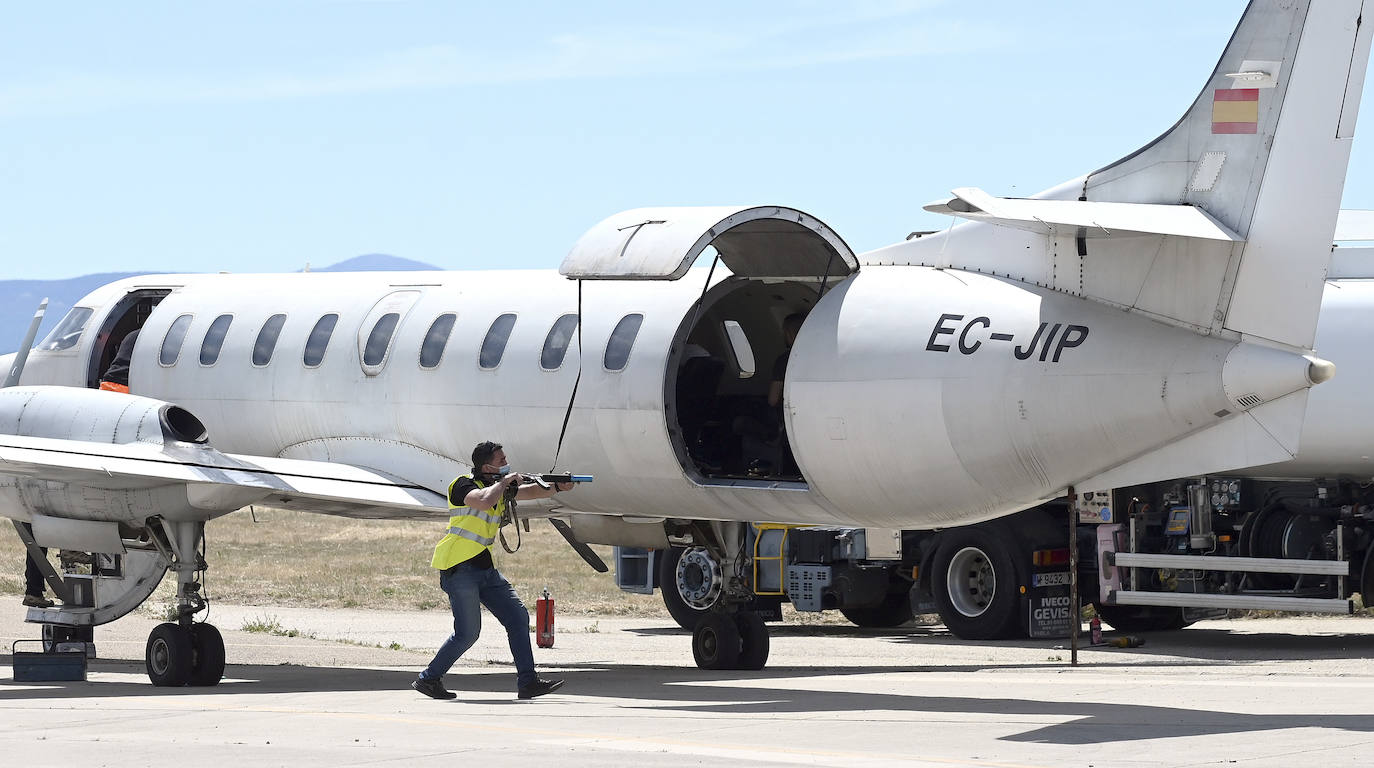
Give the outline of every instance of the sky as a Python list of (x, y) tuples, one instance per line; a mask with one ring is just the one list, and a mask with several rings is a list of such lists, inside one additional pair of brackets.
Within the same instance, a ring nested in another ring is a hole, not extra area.
[[(1123, 157), (1170, 127), (1202, 88), (1244, 7), (1243, 0), (1155, 0), (1149, 3), (901, 0), (500, 3), (363, 0), (275, 0), (271, 2), (18, 3), (7, 7), (0, 46), (0, 279), (54, 279), (105, 271), (274, 272), (329, 265), (361, 254), (386, 253), (451, 269), (555, 268), (582, 233), (610, 214), (639, 206), (773, 204), (797, 207), (825, 221), (860, 253), (949, 223), (920, 209), (956, 187), (976, 186), (1001, 196), (1028, 196)], [(1374, 142), (1356, 139), (1343, 207), (1374, 208)], [(1368, 84), (1364, 124), (1374, 121)]]

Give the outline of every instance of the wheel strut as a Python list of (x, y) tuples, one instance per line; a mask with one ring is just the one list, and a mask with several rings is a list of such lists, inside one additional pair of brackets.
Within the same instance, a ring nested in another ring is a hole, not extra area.
[(204, 537), (204, 521), (170, 521), (163, 519), (161, 523), (165, 539), (162, 543), (170, 552), (172, 562), (171, 567), (177, 577), (176, 612), (175, 622), (159, 624), (149, 635), (145, 655), (146, 670), (155, 686), (216, 685), (222, 679), (225, 663), (225, 650), (222, 635), (213, 625), (193, 622), (193, 616), (207, 607), (207, 600), (201, 593), (201, 580), (207, 566), (200, 552)]

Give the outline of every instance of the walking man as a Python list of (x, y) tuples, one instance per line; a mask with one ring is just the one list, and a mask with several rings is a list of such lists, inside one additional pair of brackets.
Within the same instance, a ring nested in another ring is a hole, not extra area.
[(557, 491), (571, 490), (572, 483), (563, 483), (547, 489), (510, 471), (502, 445), (489, 441), (476, 445), (471, 456), (474, 474), (457, 477), (449, 487), (449, 505), (453, 514), (446, 534), (435, 548), (431, 565), (440, 571), (440, 586), (447, 594), (454, 618), (454, 633), (442, 644), (433, 660), (411, 685), (416, 690), (435, 699), (451, 699), (457, 696), (442, 685), (442, 676), (477, 639), (481, 628), (480, 605), (484, 605), (505, 627), (517, 672), (517, 690), (519, 699), (531, 699), (557, 690), (564, 681), (541, 679), (536, 674), (529, 634), (529, 613), (510, 584), (494, 566), (491, 550), (510, 500), (547, 498)]

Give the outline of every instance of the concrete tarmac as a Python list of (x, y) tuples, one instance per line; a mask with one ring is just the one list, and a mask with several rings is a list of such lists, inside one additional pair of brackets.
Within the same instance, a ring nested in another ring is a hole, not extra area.
[[(836, 626), (774, 626), (769, 667), (761, 672), (705, 672), (693, 666), (689, 635), (663, 620), (560, 618), (555, 648), (534, 650), (542, 673), (568, 680), (562, 691), (535, 701), (518, 701), (504, 633), (495, 622), (444, 680), (460, 696), (450, 703), (426, 699), (407, 687), (450, 628), (445, 614), (214, 606), (211, 621), (224, 631), (229, 662), (224, 682), (212, 688), (156, 689), (147, 682), (142, 657), (147, 632), (158, 622), (137, 614), (96, 630), (98, 653), (85, 683), (14, 683), (8, 643), (37, 634), (16, 605), (0, 621), (0, 765), (140, 766), (188, 761), (199, 765), (310, 766), (436, 765), (478, 760), (484, 766), (777, 765), (872, 766), (1365, 766), (1374, 761), (1374, 620), (1359, 617), (1206, 621), (1183, 631), (1148, 636), (1144, 648), (1085, 648), (1072, 668), (1066, 641), (963, 643), (938, 626), (878, 631)], [(241, 631), (245, 623), (273, 623), (288, 636)]]

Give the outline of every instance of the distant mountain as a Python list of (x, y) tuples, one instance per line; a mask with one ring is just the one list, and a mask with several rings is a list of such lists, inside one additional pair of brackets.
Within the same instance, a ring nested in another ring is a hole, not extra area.
[[(0, 280), (0, 354), (11, 352), (17, 348), (40, 301), (45, 297), (49, 297), (49, 306), (37, 338), (42, 339), (72, 307), (76, 302), (99, 286), (125, 278), (148, 273), (144, 272), (116, 272), (94, 274), (59, 280)], [(311, 269), (320, 272), (438, 270), (436, 266), (384, 254), (366, 254), (326, 267)], [(0, 378), (6, 372), (0, 370)]]
[(330, 266), (316, 269), (312, 267), (312, 271), (332, 272), (363, 271), (434, 271), (440, 268), (425, 263), (385, 254), (365, 254)]

